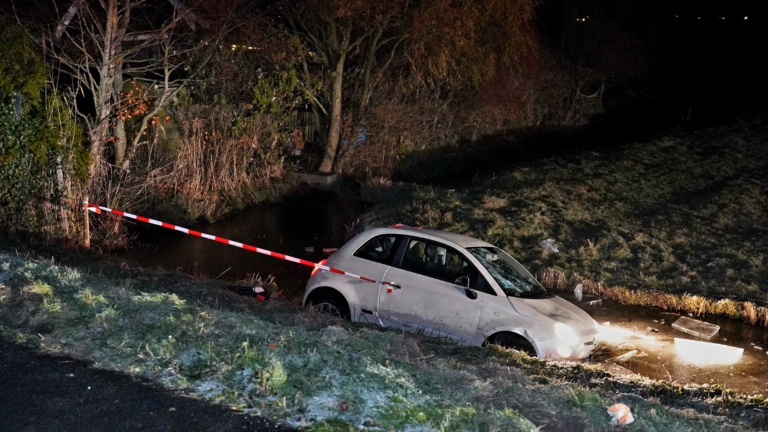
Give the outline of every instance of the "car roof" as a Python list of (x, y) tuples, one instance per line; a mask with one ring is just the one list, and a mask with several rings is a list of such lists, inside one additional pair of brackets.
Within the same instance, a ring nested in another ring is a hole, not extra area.
[(376, 232), (371, 234), (390, 233), (401, 233), (405, 232), (411, 235), (418, 237), (437, 239), (449, 241), (464, 248), (475, 247), (494, 247), (493, 245), (484, 241), (471, 237), (463, 235), (434, 229), (422, 228), (416, 228), (398, 224), (398, 225), (389, 227), (381, 226), (371, 226), (366, 228), (366, 231), (371, 230)]

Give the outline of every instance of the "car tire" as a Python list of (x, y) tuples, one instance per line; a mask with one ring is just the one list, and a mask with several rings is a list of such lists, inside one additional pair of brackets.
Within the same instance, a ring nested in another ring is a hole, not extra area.
[(496, 335), (493, 339), (492, 343), (507, 349), (512, 349), (523, 352), (532, 357), (537, 357), (536, 352), (534, 347), (527, 339), (520, 335), (509, 332), (504, 332)]
[(320, 293), (317, 295), (312, 297), (308, 304), (309, 307), (316, 312), (327, 314), (348, 320), (350, 319), (350, 311), (347, 303), (340, 294), (328, 293)]

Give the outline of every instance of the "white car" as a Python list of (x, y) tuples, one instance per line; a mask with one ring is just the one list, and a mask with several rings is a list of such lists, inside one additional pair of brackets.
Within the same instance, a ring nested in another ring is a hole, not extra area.
[(501, 249), (475, 238), (437, 230), (412, 228), (400, 224), (390, 227), (370, 227), (355, 237), (328, 258), (323, 264), (385, 283), (373, 283), (327, 271), (314, 269), (305, 290), (304, 304), (322, 312), (331, 313), (356, 322), (368, 322), (451, 340), (466, 345), (481, 346), (488, 342), (524, 351), (542, 358), (575, 360), (587, 357), (595, 347), (597, 331), (596, 323), (587, 313), (569, 302), (547, 292), (523, 266)]

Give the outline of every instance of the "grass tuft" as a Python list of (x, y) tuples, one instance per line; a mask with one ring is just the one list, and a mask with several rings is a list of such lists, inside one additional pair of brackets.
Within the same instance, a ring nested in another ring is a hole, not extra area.
[(36, 282), (24, 287), (22, 290), (22, 292), (46, 298), (49, 298), (53, 296), (53, 288), (46, 283), (42, 282)]

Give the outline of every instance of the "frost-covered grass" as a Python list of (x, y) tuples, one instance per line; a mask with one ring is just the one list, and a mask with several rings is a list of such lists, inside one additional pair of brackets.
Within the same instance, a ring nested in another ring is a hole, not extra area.
[[(99, 260), (66, 266), (0, 252), (0, 321), (4, 338), (43, 350), (87, 359), (102, 367), (152, 379), (166, 386), (251, 413), (265, 415), (304, 430), (327, 431), (388, 430), (424, 431), (428, 430), (497, 431), (532, 430), (545, 424), (547, 430), (608, 430), (607, 407), (619, 400), (631, 406), (637, 420), (628, 430), (720, 430), (728, 425), (726, 419), (693, 412), (719, 412), (719, 398), (708, 404), (711, 392), (667, 386), (650, 386), (646, 383), (616, 381), (595, 366), (551, 364), (497, 348), (467, 348), (368, 326), (361, 326), (300, 310), (286, 303), (257, 301), (227, 292), (218, 281), (197, 280), (175, 273), (128, 270)], [(742, 413), (747, 406), (766, 405), (762, 399), (747, 400), (732, 394), (730, 412)], [(668, 408), (649, 397), (667, 400), (682, 411)]]
[[(615, 151), (601, 154), (592, 152), (565, 160), (555, 159), (514, 167), (454, 191), (425, 186), (402, 185), (363, 219), (367, 222), (418, 224), (481, 238), (506, 249), (539, 274), (554, 289), (573, 289), (576, 283), (589, 281), (586, 288), (628, 303), (683, 309), (696, 313), (713, 313), (768, 324), (768, 301), (768, 123), (763, 116), (697, 132), (680, 132), (651, 141), (628, 144)], [(560, 253), (546, 252), (539, 244), (546, 239), (554, 239)]]

